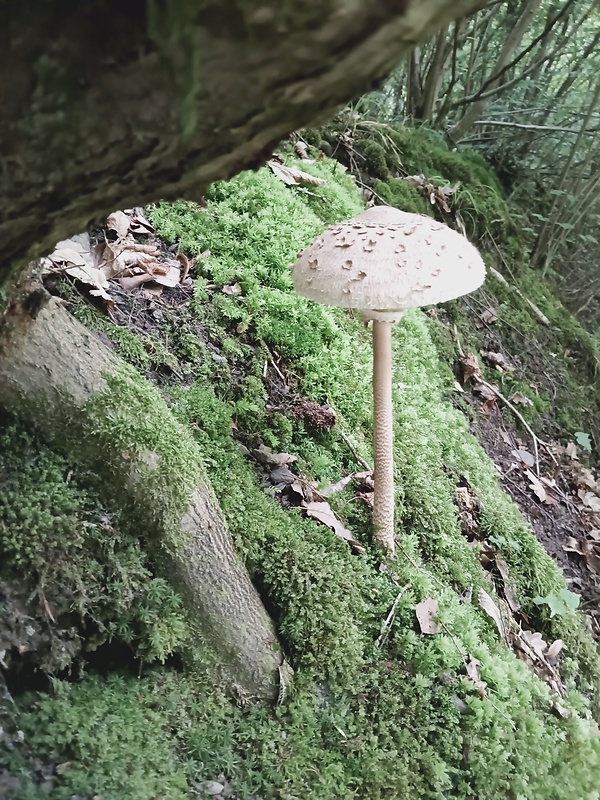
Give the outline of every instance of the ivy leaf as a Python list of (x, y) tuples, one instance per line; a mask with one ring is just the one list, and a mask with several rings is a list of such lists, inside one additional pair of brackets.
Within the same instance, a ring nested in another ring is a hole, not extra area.
[(533, 602), (539, 605), (546, 604), (550, 609), (550, 617), (559, 616), (566, 613), (569, 609), (574, 610), (579, 607), (581, 597), (565, 588), (557, 592), (551, 592), (547, 595), (543, 597), (539, 596), (533, 598)]
[(592, 452), (592, 444), (590, 434), (580, 431), (575, 433), (574, 435), (578, 445), (588, 452)]

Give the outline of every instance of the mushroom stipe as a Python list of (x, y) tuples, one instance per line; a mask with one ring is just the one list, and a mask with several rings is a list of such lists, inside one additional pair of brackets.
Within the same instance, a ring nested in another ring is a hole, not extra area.
[(481, 286), (485, 277), (485, 266), (477, 249), (462, 235), (428, 217), (404, 212), (385, 206), (376, 206), (347, 221), (333, 225), (300, 253), (293, 267), (293, 285), (300, 295), (323, 304), (360, 310), (364, 319), (373, 321), (374, 480), (375, 486), (373, 520), (377, 542), (393, 557), (395, 547), (393, 459), (392, 350), (391, 326), (400, 319), (407, 308), (438, 304), (469, 293)]

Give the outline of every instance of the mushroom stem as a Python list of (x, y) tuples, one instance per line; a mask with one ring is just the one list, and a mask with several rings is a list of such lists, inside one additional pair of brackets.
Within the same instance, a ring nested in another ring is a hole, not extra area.
[(373, 389), (374, 411), (373, 449), (374, 457), (374, 501), (373, 520), (377, 542), (393, 557), (395, 548), (394, 537), (394, 488), (393, 465), (393, 420), (392, 397), (392, 351), (391, 322), (377, 320), (373, 320)]

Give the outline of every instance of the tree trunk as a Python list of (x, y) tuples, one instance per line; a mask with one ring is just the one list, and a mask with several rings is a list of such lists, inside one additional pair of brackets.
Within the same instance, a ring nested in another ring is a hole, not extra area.
[(486, 82), (486, 90), (482, 94), (481, 99), (475, 100), (468, 106), (462, 118), (448, 130), (448, 136), (453, 143), (457, 143), (463, 138), (473, 125), (480, 118), (488, 103), (488, 94), (490, 95), (500, 86), (504, 69), (513, 57), (543, 0), (528, 0), (514, 27), (510, 32), (502, 48), (490, 77)]
[(188, 431), (178, 424), (156, 390), (75, 319), (59, 303), (40, 292), (31, 296), (28, 308), (15, 308), (5, 318), (0, 337), (0, 404), (19, 413), (20, 417), (42, 431), (51, 444), (98, 477), (98, 485), (108, 500), (127, 510), (144, 537), (159, 570), (166, 575), (185, 600), (192, 629), (191, 650), (204, 642), (216, 656), (227, 683), (245, 697), (276, 698), (282, 659), (275, 630), (247, 573), (236, 556), (230, 534), (203, 469), (201, 455)]
[(31, 10), (30, 4), (5, 4), (0, 14), (0, 289), (22, 265), (50, 251), (56, 242), (82, 230), (115, 209), (178, 196), (197, 197), (209, 183), (263, 162), (277, 142), (294, 130), (332, 115), (339, 106), (383, 80), (416, 41), (477, 5), (476, 0), (335, 0), (325, 3), (308, 0), (248, 2), (244, 0), (142, 0), (71, 3), (48, 0)]

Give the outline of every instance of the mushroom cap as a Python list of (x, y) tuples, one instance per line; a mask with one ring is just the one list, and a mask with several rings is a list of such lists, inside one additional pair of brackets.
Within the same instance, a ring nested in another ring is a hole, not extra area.
[(477, 249), (462, 235), (426, 216), (404, 212), (388, 206), (375, 206), (349, 220), (331, 226), (309, 246), (300, 252), (293, 268), (293, 284), (299, 294), (317, 302), (334, 306), (359, 309), (365, 318), (397, 321), (406, 308), (445, 302), (473, 291), (484, 282), (485, 266)]

